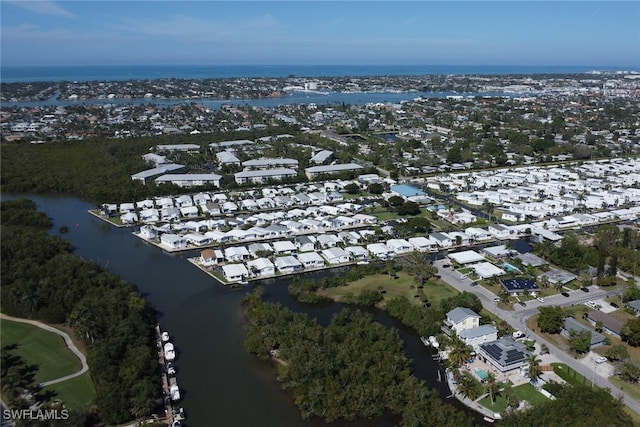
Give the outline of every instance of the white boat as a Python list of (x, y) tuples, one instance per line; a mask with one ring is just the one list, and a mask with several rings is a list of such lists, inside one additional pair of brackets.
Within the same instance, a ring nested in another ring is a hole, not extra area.
[(423, 336), (421, 336), (420, 339), (422, 343), (426, 346), (430, 346), (430, 344), (427, 338)]
[(163, 333), (162, 331), (161, 338), (162, 342), (168, 342), (170, 338), (168, 332), (164, 331)]
[(174, 427), (181, 427), (182, 424), (181, 423), (179, 420), (174, 420), (171, 426)]
[(173, 376), (170, 380), (170, 386), (169, 390), (171, 398), (172, 401), (176, 401), (180, 400), (181, 396), (180, 395), (180, 391), (177, 383), (177, 379)]
[(164, 344), (164, 350), (165, 360), (168, 361), (172, 361), (174, 360), (176, 355), (175, 353), (175, 349), (172, 343), (168, 342)]

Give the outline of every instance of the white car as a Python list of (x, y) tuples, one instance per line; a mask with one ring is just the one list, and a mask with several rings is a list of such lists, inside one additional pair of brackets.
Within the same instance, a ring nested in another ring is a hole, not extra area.
[(544, 299), (541, 297), (536, 297), (536, 300), (540, 302), (540, 303), (544, 303)]
[(599, 357), (594, 361), (598, 364), (600, 364), (608, 361), (608, 359), (606, 357), (602, 356), (600, 357)]

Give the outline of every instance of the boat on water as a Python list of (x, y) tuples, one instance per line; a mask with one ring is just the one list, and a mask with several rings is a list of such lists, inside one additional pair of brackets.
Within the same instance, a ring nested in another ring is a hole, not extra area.
[(421, 336), (420, 339), (422, 343), (426, 346), (430, 346), (430, 344), (427, 338), (423, 336)]
[(186, 416), (184, 412), (184, 408), (180, 407), (178, 408), (174, 408), (173, 411), (173, 416), (174, 420), (182, 421), (183, 420), (187, 417)]
[(167, 362), (166, 366), (166, 370), (168, 375), (172, 375), (172, 376), (176, 374), (176, 370), (172, 363), (171, 362)]
[(168, 342), (170, 338), (169, 333), (165, 331), (161, 333), (161, 338), (162, 342)]
[(169, 362), (175, 360), (176, 355), (175, 350), (175, 349), (172, 343), (168, 342), (164, 344), (164, 352), (165, 360)]
[(172, 401), (176, 401), (180, 400), (181, 397), (179, 388), (177, 383), (177, 379), (175, 377), (171, 377), (169, 382), (170, 386), (169, 388), (170, 396)]
[(181, 427), (182, 425), (180, 421), (178, 420), (174, 420), (172, 424), (170, 425), (173, 427)]
[(439, 346), (439, 344), (435, 336), (429, 336), (428, 340), (429, 340), (430, 345), (435, 348), (438, 348)]

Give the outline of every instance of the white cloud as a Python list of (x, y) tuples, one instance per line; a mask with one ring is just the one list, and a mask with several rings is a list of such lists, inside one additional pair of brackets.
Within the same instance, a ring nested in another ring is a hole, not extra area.
[(43, 0), (38, 0), (34, 1), (7, 1), (7, 3), (11, 4), (18, 7), (32, 12), (44, 15), (61, 17), (68, 18), (75, 18), (75, 15), (65, 9), (55, 2)]

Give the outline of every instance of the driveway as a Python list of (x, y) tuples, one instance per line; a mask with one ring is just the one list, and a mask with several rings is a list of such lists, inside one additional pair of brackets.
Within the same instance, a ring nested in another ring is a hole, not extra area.
[(633, 399), (626, 393), (618, 389), (607, 380), (613, 368), (608, 362), (597, 366), (594, 358), (579, 361), (526, 327), (526, 319), (538, 313), (538, 308), (542, 305), (551, 305), (568, 306), (585, 303), (590, 300), (596, 300), (621, 292), (617, 290), (604, 291), (594, 286), (590, 287), (590, 292), (586, 293), (580, 290), (568, 291), (570, 297), (565, 297), (559, 294), (545, 297), (545, 302), (541, 303), (536, 300), (528, 301), (525, 308), (515, 304), (514, 311), (509, 311), (499, 308), (494, 300), (498, 296), (481, 286), (470, 286), (471, 280), (467, 278), (461, 280), (460, 273), (450, 268), (443, 268), (443, 264), (449, 264), (449, 260), (437, 260), (432, 264), (438, 269), (438, 273), (444, 281), (459, 291), (471, 292), (477, 295), (482, 303), (484, 308), (504, 320), (515, 329), (521, 330), (530, 338), (541, 344), (546, 344), (551, 354), (561, 362), (570, 366), (586, 378), (594, 380), (594, 383), (603, 388), (608, 388), (615, 397), (622, 396), (625, 404), (636, 413), (640, 414), (640, 402)]

